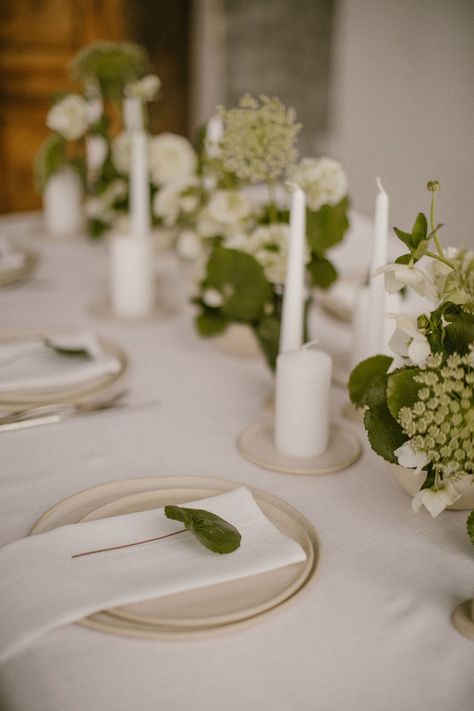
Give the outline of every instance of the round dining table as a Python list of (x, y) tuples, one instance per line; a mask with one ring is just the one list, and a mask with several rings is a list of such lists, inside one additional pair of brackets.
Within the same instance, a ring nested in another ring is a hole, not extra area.
[[(358, 437), (363, 453), (349, 468), (325, 475), (295, 475), (262, 468), (242, 457), (236, 445), (240, 433), (259, 417), (273, 389), (273, 378), (262, 357), (246, 357), (218, 348), (213, 340), (199, 337), (193, 324), (192, 268), (184, 267), (166, 250), (156, 252), (156, 277), (162, 291), (172, 295), (174, 307), (169, 313), (158, 311), (151, 319), (130, 323), (93, 310), (107, 292), (108, 268), (107, 244), (84, 237), (50, 241), (43, 233), (40, 213), (2, 216), (0, 235), (36, 250), (40, 259), (32, 278), (0, 289), (0, 336), (31, 331), (92, 331), (116, 343), (128, 357), (129, 406), (34, 428), (0, 432), (0, 546), (28, 535), (38, 518), (55, 504), (81, 490), (115, 480), (182, 476), (215, 477), (264, 490), (285, 500), (314, 524), (320, 543), (318, 566), (311, 582), (286, 603), (242, 626), (195, 638), (146, 640), (108, 634), (76, 624), (49, 631), (0, 668), (0, 709), (7, 711), (378, 711), (469, 711), (474, 699), (473, 644), (451, 625), (452, 610), (473, 594), (473, 550), (466, 533), (466, 511), (446, 511), (434, 519), (424, 510), (414, 514), (410, 498), (393, 479), (387, 463), (370, 450), (362, 424), (343, 415), (348, 392), (336, 382), (331, 390), (331, 419)], [(350, 360), (351, 327), (319, 308), (317, 293), (311, 316), (311, 336), (341, 364)], [(334, 257), (344, 278), (363, 273), (370, 261), (371, 222), (356, 215), (344, 245), (334, 250)]]

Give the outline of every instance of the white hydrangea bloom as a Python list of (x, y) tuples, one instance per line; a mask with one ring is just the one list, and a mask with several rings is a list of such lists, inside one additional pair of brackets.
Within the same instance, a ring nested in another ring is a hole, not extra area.
[(116, 136), (112, 143), (112, 162), (119, 173), (127, 175), (130, 169), (131, 153), (131, 141), (129, 132), (124, 131)]
[(215, 308), (221, 307), (224, 301), (223, 295), (215, 289), (210, 288), (205, 290), (202, 296), (202, 299), (205, 304), (210, 307)]
[(293, 169), (290, 174), (291, 179), (305, 191), (307, 204), (310, 209), (317, 211), (324, 205), (334, 205), (341, 201), (347, 194), (348, 186), (347, 176), (339, 162), (326, 157), (318, 158), (303, 158)]
[(412, 501), (412, 508), (416, 513), (423, 504), (433, 517), (437, 516), (448, 506), (453, 504), (461, 495), (456, 489), (452, 481), (449, 480), (441, 486), (423, 489), (416, 494)]
[(190, 178), (195, 172), (197, 164), (197, 156), (191, 144), (185, 137), (166, 132), (151, 138), (149, 152), (149, 163), (151, 179), (154, 184), (159, 185), (166, 185), (172, 182), (181, 181)]
[(425, 361), (432, 351), (425, 335), (418, 330), (416, 319), (405, 314), (399, 314), (396, 318), (396, 328), (388, 344), (392, 351), (398, 355), (409, 358), (413, 364), (418, 365)]
[(199, 258), (202, 253), (202, 245), (200, 237), (192, 230), (183, 230), (178, 236), (176, 244), (176, 252), (179, 257), (187, 261), (194, 261)]
[(207, 213), (211, 220), (224, 225), (239, 223), (249, 215), (251, 210), (251, 206), (246, 196), (240, 192), (235, 190), (217, 190), (212, 196), (207, 207)]
[(183, 198), (182, 193), (188, 188), (198, 182), (194, 177), (187, 180), (171, 182), (160, 189), (155, 195), (153, 202), (153, 211), (155, 215), (162, 218), (164, 223), (168, 227), (172, 227), (176, 222), (182, 207), (182, 202)]
[(150, 74), (133, 83), (127, 85), (125, 92), (127, 96), (132, 96), (140, 98), (146, 101), (150, 101), (155, 98), (161, 86), (161, 81), (157, 75)]
[(415, 450), (410, 440), (408, 440), (398, 448), (394, 450), (394, 455), (397, 457), (399, 465), (407, 468), (414, 469), (418, 474), (430, 461), (430, 460), (426, 453)]
[[(259, 226), (246, 237), (237, 235), (225, 240), (225, 246), (238, 249), (252, 255), (261, 265), (269, 282), (275, 284), (282, 284), (285, 280), (288, 250), (289, 226), (285, 223), (277, 223), (268, 225)], [(309, 261), (310, 256), (307, 250), (305, 262)]]
[(70, 94), (52, 106), (47, 114), (46, 123), (50, 129), (56, 131), (68, 140), (75, 140), (81, 138), (87, 130), (88, 126), (88, 108), (86, 100), (79, 96), (74, 94)]

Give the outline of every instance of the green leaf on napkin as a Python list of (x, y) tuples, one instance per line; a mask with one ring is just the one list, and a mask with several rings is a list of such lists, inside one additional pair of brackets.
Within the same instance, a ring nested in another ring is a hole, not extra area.
[(214, 513), (204, 510), (169, 505), (164, 508), (165, 514), (168, 518), (183, 522), (186, 528), (197, 537), (200, 543), (212, 551), (221, 554), (226, 554), (235, 551), (240, 545), (241, 535), (235, 527)]
[(60, 346), (50, 338), (44, 338), (44, 345), (53, 350), (60, 355), (73, 356), (90, 357), (89, 351), (83, 347), (66, 347)]

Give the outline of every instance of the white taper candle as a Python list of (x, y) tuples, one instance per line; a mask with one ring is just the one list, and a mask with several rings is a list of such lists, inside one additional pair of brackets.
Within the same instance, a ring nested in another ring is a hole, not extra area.
[(152, 246), (150, 238), (142, 238), (132, 239), (127, 235), (117, 235), (112, 238), (110, 244), (110, 300), (113, 313), (118, 316), (123, 317), (134, 318), (147, 315), (152, 311), (154, 299), (152, 255)]
[(290, 184), (292, 191), (287, 265), (283, 299), (279, 352), (283, 353), (301, 348), (303, 341), (304, 317), (305, 269), (306, 212), (305, 194), (301, 188), (294, 184)]

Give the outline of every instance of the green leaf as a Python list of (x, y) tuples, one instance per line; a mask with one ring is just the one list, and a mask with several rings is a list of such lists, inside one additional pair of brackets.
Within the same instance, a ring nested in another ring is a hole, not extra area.
[(328, 249), (342, 241), (343, 237), (349, 226), (347, 214), (350, 200), (346, 197), (335, 205), (323, 205), (317, 212), (307, 209), (306, 214), (306, 231), (308, 244), (312, 253), (319, 256), (323, 256)]
[(257, 320), (263, 316), (265, 303), (272, 298), (272, 289), (266, 278), (262, 267), (251, 255), (235, 250), (217, 247), (210, 258), (207, 267), (207, 276), (203, 284), (203, 288), (214, 288), (224, 294), (225, 299), (222, 308), (222, 312), (228, 319), (247, 322)]
[(307, 269), (311, 277), (311, 285), (325, 289), (329, 288), (338, 278), (338, 274), (332, 263), (326, 258), (318, 256), (313, 254), (310, 262), (307, 266)]
[(194, 534), (201, 544), (213, 552), (221, 554), (227, 554), (232, 552), (239, 548), (241, 540), (241, 535), (235, 527), (214, 513), (204, 510), (169, 505), (164, 508), (165, 515), (171, 519), (181, 521), (190, 532)]
[(407, 367), (389, 374), (387, 385), (387, 404), (391, 414), (396, 419), (398, 419), (399, 412), (402, 407), (412, 407), (418, 399), (418, 391), (422, 386), (414, 381), (414, 376), (420, 373), (420, 368), (409, 368)]
[(59, 345), (50, 338), (46, 337), (43, 341), (44, 345), (60, 355), (72, 357), (83, 357), (92, 358), (87, 348), (81, 347), (67, 347)]
[(426, 239), (428, 232), (428, 224), (426, 216), (422, 213), (419, 213), (416, 219), (412, 229), (412, 245), (415, 249), (422, 241)]
[(471, 512), (468, 517), (467, 522), (467, 529), (468, 535), (473, 545), (474, 545), (474, 511), (471, 511)]
[(378, 376), (373, 383), (366, 395), (366, 401), (367, 407), (364, 417), (364, 424), (370, 444), (373, 450), (387, 461), (394, 463), (399, 463), (394, 454), (394, 450), (401, 446), (408, 439), (401, 427), (392, 416), (387, 406), (386, 391), (387, 376)]
[(419, 260), (420, 259), (424, 256), (427, 251), (429, 247), (429, 241), (427, 240), (421, 240), (415, 250), (413, 254), (415, 261)]
[(48, 181), (54, 174), (58, 172), (67, 164), (66, 151), (66, 140), (56, 133), (54, 133), (48, 137), (39, 150), (35, 159), (35, 177), (38, 188), (41, 192), (44, 190)]
[(274, 317), (266, 317), (259, 322), (254, 328), (254, 331), (262, 351), (270, 368), (275, 370), (279, 348), (280, 328), (280, 323), (278, 319)]
[(386, 374), (394, 359), (384, 355), (378, 355), (369, 358), (359, 363), (351, 372), (348, 385), (351, 402), (358, 407), (363, 407), (367, 401), (367, 394), (375, 379)]
[(400, 264), (408, 264), (413, 256), (410, 254), (403, 254), (395, 259), (395, 263)]
[(420, 486), (420, 490), (427, 489), (431, 488), (435, 483), (436, 477), (435, 472), (430, 463), (427, 467), (427, 474), (425, 479), (421, 487)]
[(197, 316), (195, 320), (196, 327), (199, 334), (204, 337), (211, 337), (223, 332), (226, 328), (229, 322), (228, 318), (218, 311), (207, 310)]
[(470, 346), (474, 341), (474, 315), (466, 312), (457, 306), (457, 313), (445, 313), (444, 318), (448, 322), (444, 329), (444, 349), (448, 354), (456, 352), (463, 356), (469, 352)]
[(413, 242), (411, 233), (408, 233), (403, 231), (396, 227), (393, 227), (394, 231), (398, 238), (411, 250), (413, 247)]

